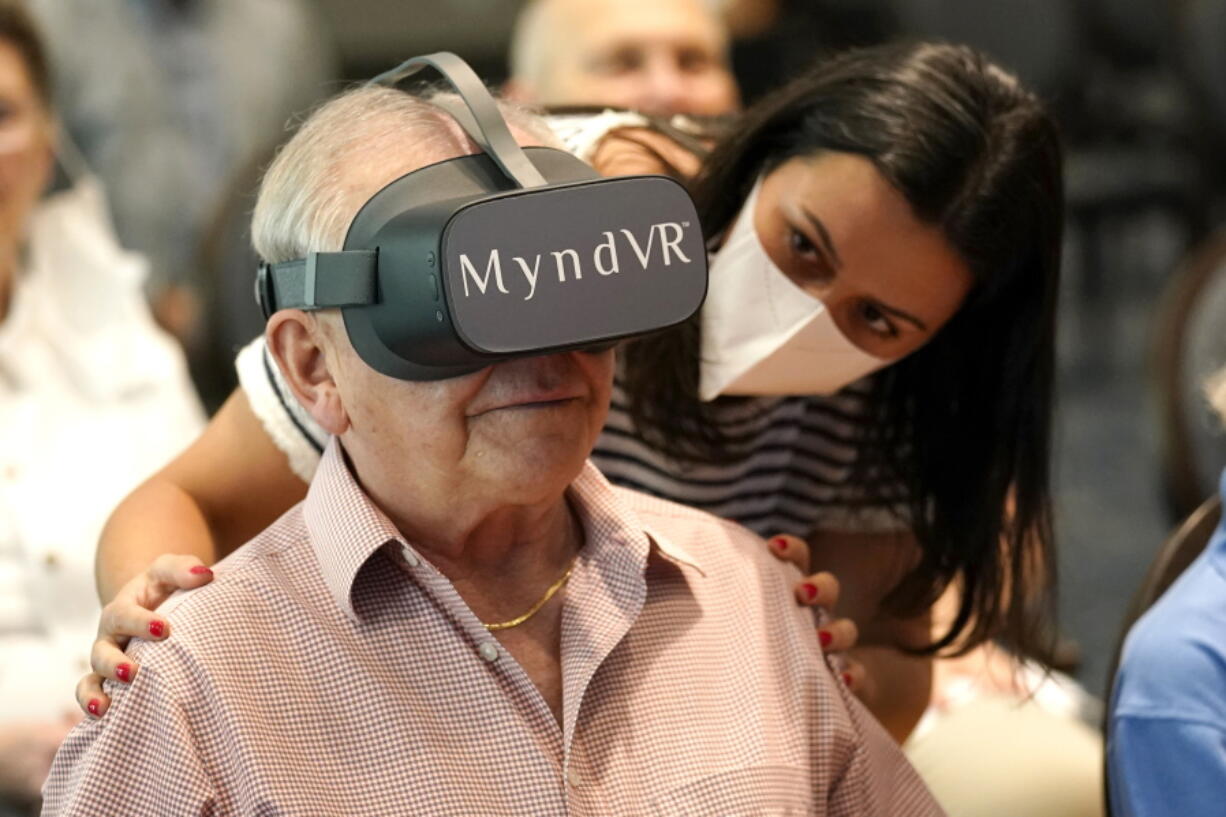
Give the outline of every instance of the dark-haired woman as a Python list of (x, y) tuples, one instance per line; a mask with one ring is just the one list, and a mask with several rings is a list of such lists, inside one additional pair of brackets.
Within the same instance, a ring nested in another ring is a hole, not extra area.
[[(876, 690), (862, 690), (873, 711), (900, 738), (909, 732), (927, 703), (930, 663), (923, 650), (973, 647), (993, 637), (1018, 652), (1040, 655), (1052, 573), (1047, 482), (1054, 324), (1062, 213), (1060, 150), (1055, 128), (1039, 101), (970, 49), (917, 44), (857, 51), (829, 60), (750, 110), (705, 161), (693, 191), (713, 246), (710, 297), (699, 318), (677, 330), (627, 346), (610, 422), (594, 456), (610, 479), (735, 519), (764, 535), (784, 531), (804, 534), (816, 565), (839, 574), (845, 587), (840, 607), (862, 623), (861, 641), (887, 670), (872, 671)], [(231, 398), (200, 441), (118, 508), (99, 549), (99, 584), (113, 614), (94, 654), (96, 668), (109, 677), (124, 659), (114, 642), (126, 633), (165, 634), (165, 624), (149, 611), (170, 589), (208, 582), (207, 571), (190, 572), (237, 547), (301, 497), (324, 440), (277, 384), (258, 342), (239, 355), (243, 393)], [(934, 640), (929, 609), (950, 586), (956, 586), (956, 613)], [(81, 703), (100, 711), (107, 701), (94, 677), (79, 688)]]
[[(861, 644), (970, 648), (991, 639), (1022, 655), (1046, 656), (1044, 617), (1054, 579), (1048, 491), (1048, 456), (1062, 217), (1061, 158), (1058, 135), (1042, 105), (1009, 75), (966, 48), (920, 44), (854, 51), (822, 64), (748, 111), (706, 160), (692, 188), (707, 233), (722, 242), (711, 263), (711, 292), (698, 322), (628, 346), (616, 410), (595, 458), (615, 478), (737, 520), (761, 532), (805, 532), (816, 563), (843, 581), (841, 611), (861, 624)], [(920, 713), (925, 665), (899, 655), (874, 680), (895, 688), (862, 691), (873, 710), (898, 737), (907, 734)], [(959, 603), (934, 640), (928, 609), (954, 581)]]

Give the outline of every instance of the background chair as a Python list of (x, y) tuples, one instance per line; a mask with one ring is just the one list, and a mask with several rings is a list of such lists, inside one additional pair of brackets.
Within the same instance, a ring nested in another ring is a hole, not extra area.
[(1150, 359), (1152, 392), (1160, 428), (1160, 452), (1163, 488), (1171, 519), (1182, 519), (1195, 511), (1206, 496), (1215, 494), (1219, 474), (1226, 465), (1226, 429), (1208, 404), (1202, 392), (1207, 378), (1226, 365), (1226, 230), (1221, 231), (1192, 250), (1171, 279), (1162, 298), (1154, 326)]
[(276, 144), (270, 144), (253, 152), (230, 179), (210, 218), (197, 261), (206, 318), (198, 337), (191, 345), (189, 357), (194, 379), (210, 414), (215, 411), (238, 384), (234, 364), (236, 352), (264, 331), (265, 322), (254, 297), (255, 272), (260, 260), (252, 247), (250, 223), (262, 174), (275, 154)]
[[(1155, 603), (1184, 571), (1204, 550), (1223, 517), (1220, 497), (1216, 495), (1205, 501), (1177, 527), (1160, 548), (1141, 585), (1133, 597), (1125, 624), (1124, 633)], [(1116, 659), (1113, 665), (1113, 674), (1118, 665), (1118, 649)]]

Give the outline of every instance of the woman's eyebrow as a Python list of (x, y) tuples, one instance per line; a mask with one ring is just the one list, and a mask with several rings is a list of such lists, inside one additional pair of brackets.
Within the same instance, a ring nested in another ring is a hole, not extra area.
[(799, 205), (799, 209), (806, 218), (817, 233), (826, 252), (831, 258), (833, 265), (836, 269), (842, 266), (842, 262), (829, 233), (820, 219), (803, 205)]
[[(842, 263), (828, 231), (821, 220), (804, 206), (800, 205), (799, 209), (817, 233), (825, 250), (831, 257), (836, 268), (841, 267)], [(929, 327), (917, 317), (905, 311), (876, 300), (876, 305), (884, 312), (912, 324), (922, 331), (927, 332)]]

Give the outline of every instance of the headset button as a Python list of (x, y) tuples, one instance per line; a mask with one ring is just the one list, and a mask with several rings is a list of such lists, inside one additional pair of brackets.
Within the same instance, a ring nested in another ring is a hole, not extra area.
[(428, 276), (430, 282), (433, 299), (437, 302), (440, 298), (439, 282), (437, 278), (433, 273)]

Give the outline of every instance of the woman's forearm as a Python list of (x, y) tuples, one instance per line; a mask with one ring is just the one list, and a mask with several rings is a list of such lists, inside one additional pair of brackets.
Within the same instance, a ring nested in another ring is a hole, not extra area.
[(901, 618), (880, 614), (866, 623), (861, 630), (860, 646), (852, 651), (853, 657), (863, 665), (868, 682), (860, 695), (861, 699), (877, 719), (900, 744), (910, 735), (931, 702), (934, 682), (935, 660), (931, 655), (917, 655), (909, 651), (927, 645), (932, 637), (932, 612), (925, 612), (913, 617)]
[(128, 580), (146, 569), (155, 558), (166, 553), (195, 555), (206, 564), (215, 563), (218, 555), (206, 518), (192, 496), (162, 474), (158, 474), (140, 486), (119, 505), (108, 520), (100, 539), (96, 556), (95, 572), (98, 594), (103, 604), (108, 603)]
[(863, 666), (865, 681), (857, 695), (873, 715), (898, 743), (902, 744), (912, 732), (929, 705), (932, 693), (934, 660), (931, 656), (916, 656), (890, 646), (863, 645), (849, 651), (851, 656)]
[(109, 518), (102, 535), (96, 558), (96, 582), (103, 604), (109, 601), (129, 578), (146, 569), (156, 557), (166, 553), (198, 556), (205, 564), (213, 564), (257, 534), (305, 495), (307, 485), (291, 471), (285, 456), (273, 443), (251, 409), (244, 393), (239, 389), (226, 401), (197, 441), (125, 499)]
[(883, 600), (913, 567), (919, 555), (918, 545), (912, 535), (904, 533), (871, 534), (822, 532), (810, 538), (813, 568), (832, 571), (838, 577), (842, 588), (838, 603), (839, 614), (852, 618), (859, 627), (858, 646), (851, 651), (851, 656), (863, 665), (865, 681), (856, 694), (892, 736), (900, 743), (910, 734), (929, 704), (932, 692), (934, 663), (933, 657), (913, 654), (907, 650), (926, 646), (932, 639), (932, 615), (929, 610), (905, 619), (893, 616), (883, 610)]

